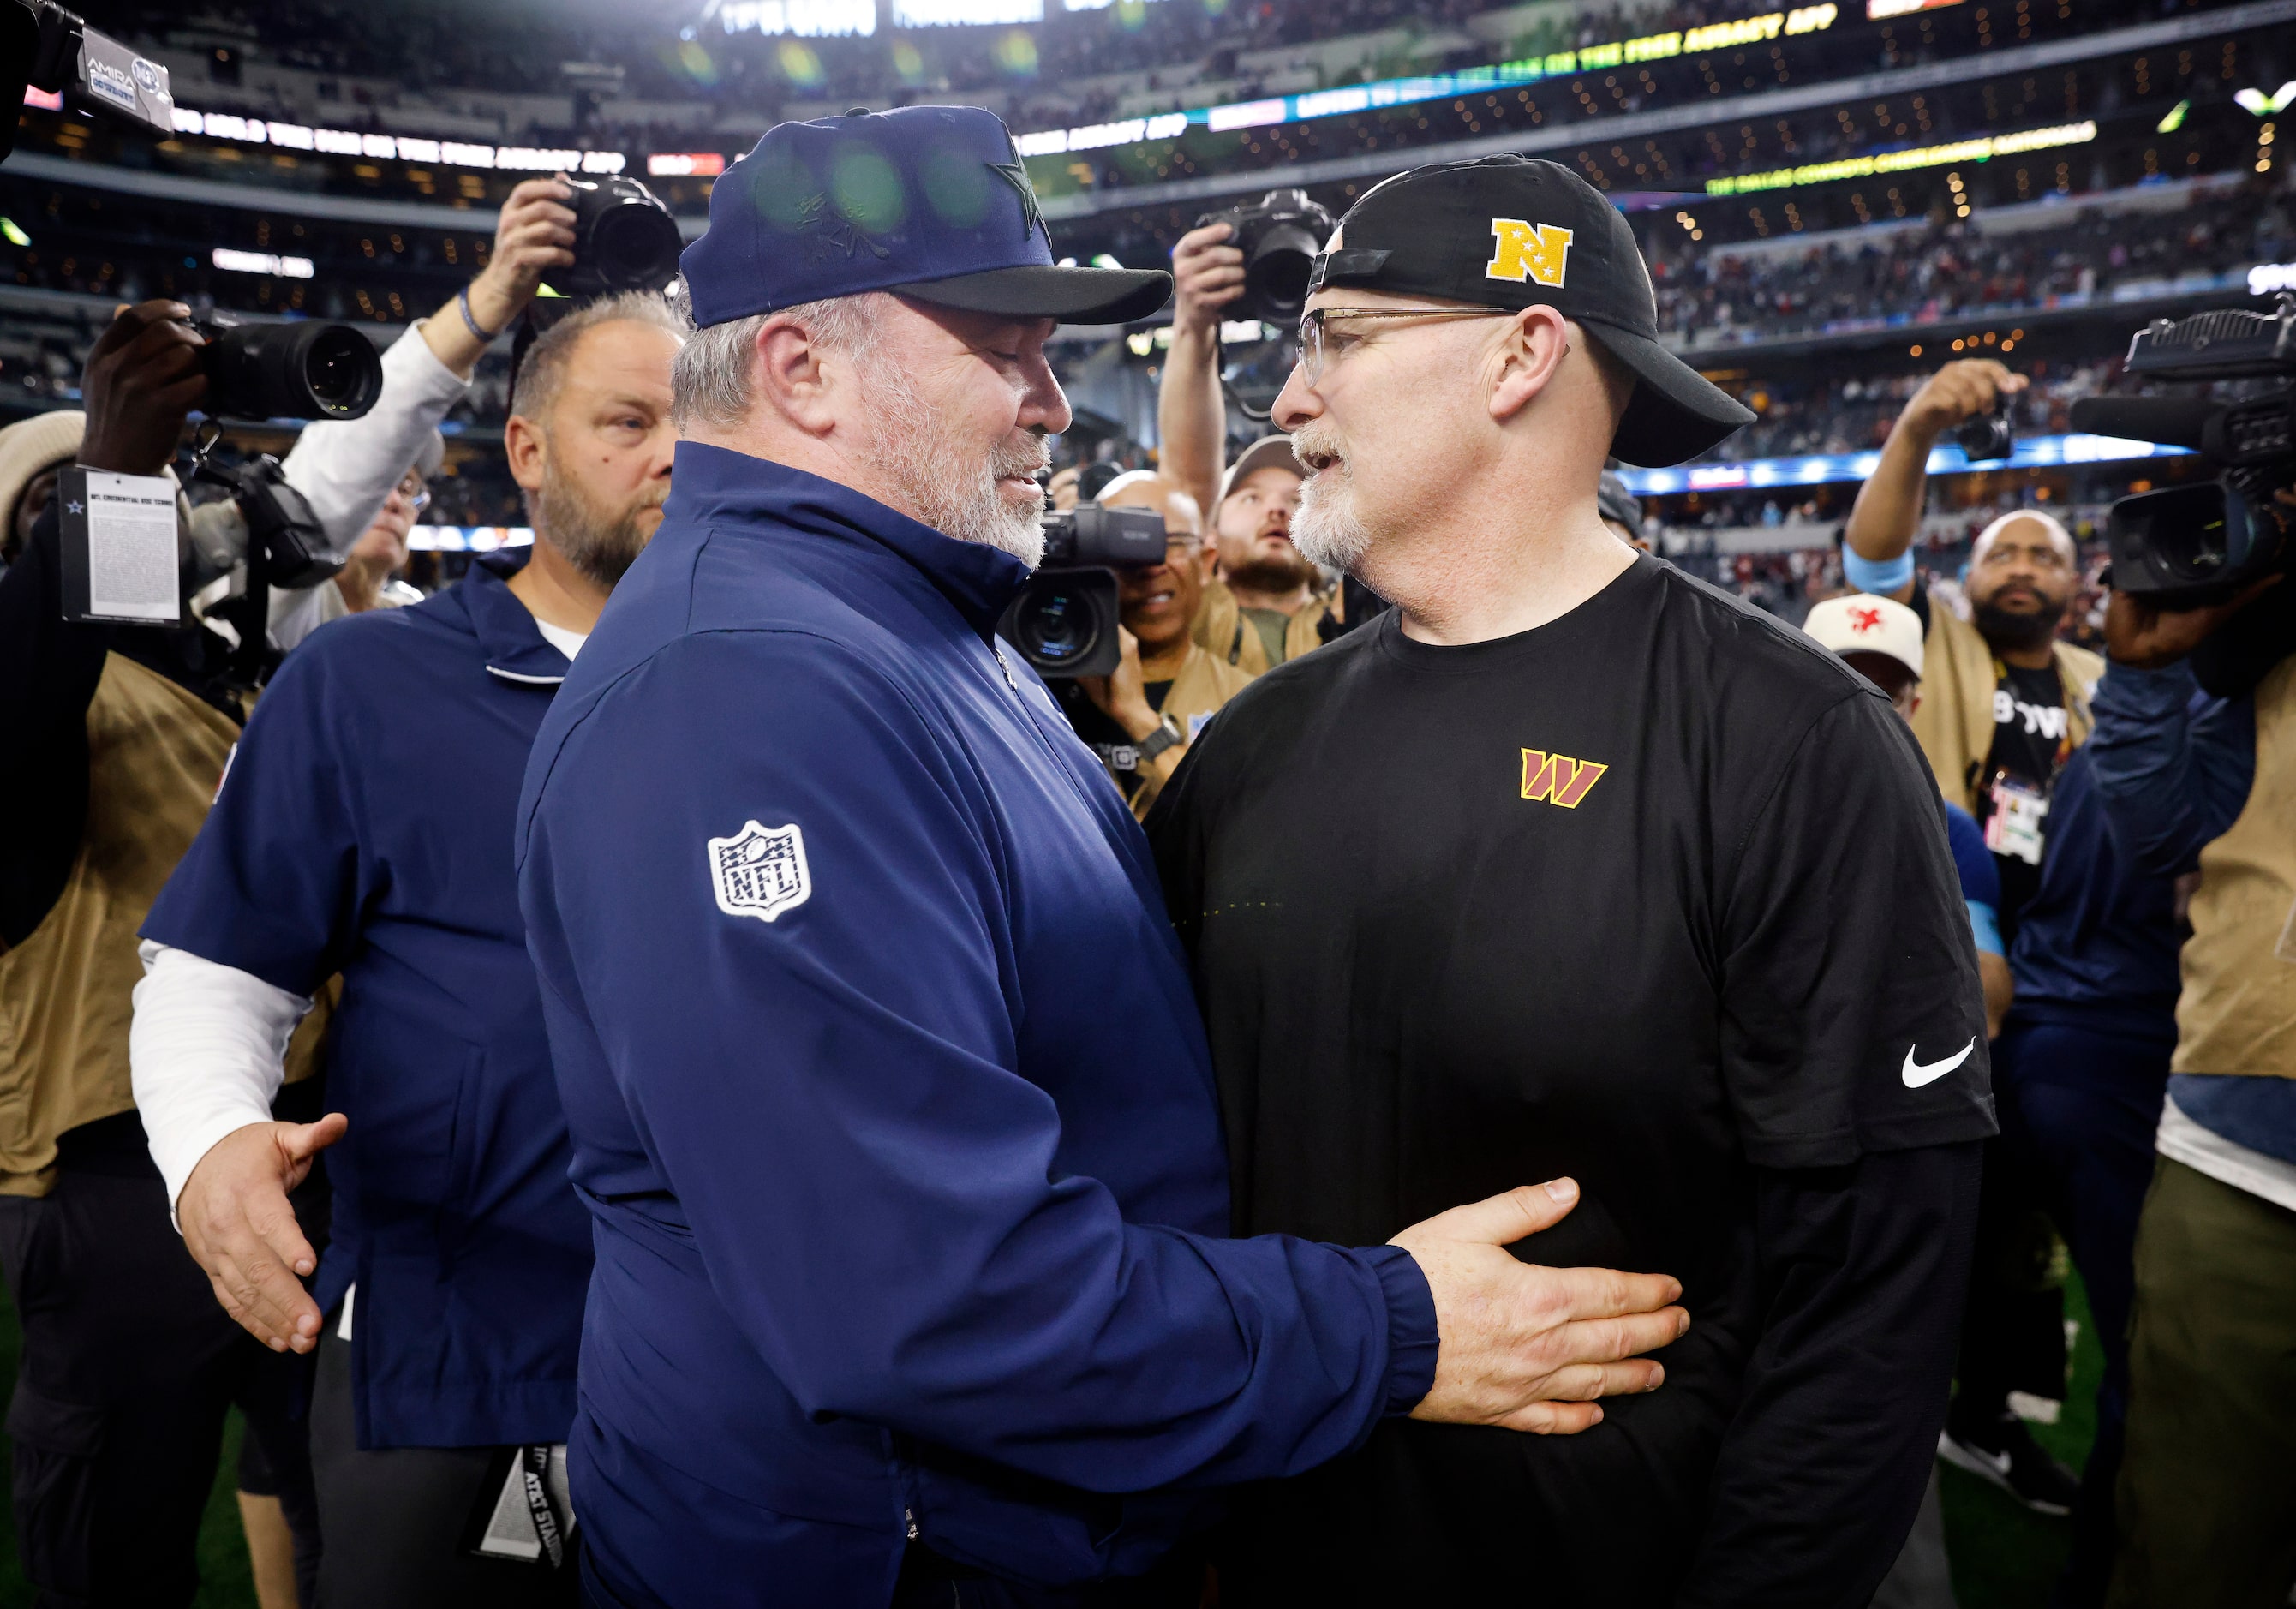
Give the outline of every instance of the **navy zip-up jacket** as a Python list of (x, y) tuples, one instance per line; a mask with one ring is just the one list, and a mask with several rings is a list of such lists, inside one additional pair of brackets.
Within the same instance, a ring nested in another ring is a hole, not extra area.
[(586, 1312), (571, 1467), (594, 1592), (628, 1605), (885, 1604), (911, 1539), (963, 1564), (1053, 1588), (1144, 1570), (1203, 1509), (1205, 1487), (1300, 1472), (1358, 1445), (1382, 1415), (1408, 1411), (1432, 1383), (1436, 1326), (1424, 1277), (1399, 1249), (1350, 1250), (1275, 1236), (1228, 1241), (1225, 1153), (1206, 1043), (1140, 829), (1041, 684), (992, 637), (1027, 572), (1010, 554), (952, 540), (846, 488), (734, 452), (683, 443), (662, 526), (611, 601), (537, 738), (520, 810), (520, 890), (598, 1258)]
[(211, 811), (144, 924), (142, 935), (309, 996), (340, 970), (344, 996), (329, 1030), (329, 1103), (350, 1119), (346, 1138), (324, 1154), (333, 1190), (332, 1222), (313, 1295), (330, 1312), (356, 1281), (351, 1377), (362, 1448), (461, 1447), (561, 1441), (574, 1414), (580, 1312), (590, 1267), (585, 1214), (565, 1183), (570, 1154), (507, 850), (529, 749), (568, 665), (504, 581), (519, 560), (484, 561), (453, 588), (406, 610), (368, 612), (330, 625), (289, 655), (256, 708)]

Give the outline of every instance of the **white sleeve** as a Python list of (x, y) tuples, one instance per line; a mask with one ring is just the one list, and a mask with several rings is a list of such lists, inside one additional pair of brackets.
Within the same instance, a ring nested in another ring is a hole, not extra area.
[(246, 973), (168, 946), (144, 940), (138, 948), (146, 973), (135, 988), (129, 1046), (134, 1094), (152, 1156), (165, 1181), (171, 1211), (196, 1165), (217, 1141), (247, 1124), (272, 1121), (271, 1104), (283, 1083), (283, 1060), (289, 1039), (313, 1003)]
[(286, 480), (304, 496), (325, 530), (333, 556), (343, 557), (379, 512), (386, 497), (417, 459), (426, 438), (471, 384), (449, 370), (426, 344), (418, 321), (382, 355), (383, 386), (373, 410), (357, 420), (324, 420), (308, 424), (283, 464)]

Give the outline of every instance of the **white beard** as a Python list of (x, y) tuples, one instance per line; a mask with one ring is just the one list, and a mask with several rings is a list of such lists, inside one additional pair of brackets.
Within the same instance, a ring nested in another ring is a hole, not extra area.
[(999, 443), (984, 460), (971, 457), (945, 437), (931, 407), (898, 371), (870, 356), (861, 363), (865, 393), (877, 415), (876, 428), (863, 450), (868, 460), (897, 487), (917, 518), (949, 537), (1008, 552), (1033, 570), (1043, 561), (1042, 495), (1017, 506), (1005, 499), (999, 487), (1000, 477), (1034, 474), (1049, 462), (1049, 450), (1042, 436)]
[[(1353, 509), (1353, 489), (1346, 460), (1339, 456), (1321, 473), (1310, 476), (1301, 485), (1299, 506), (1289, 532), (1299, 551), (1313, 563), (1352, 574), (1371, 546), (1374, 537)], [(1336, 452), (1338, 444), (1312, 423), (1293, 434), (1294, 451)]]

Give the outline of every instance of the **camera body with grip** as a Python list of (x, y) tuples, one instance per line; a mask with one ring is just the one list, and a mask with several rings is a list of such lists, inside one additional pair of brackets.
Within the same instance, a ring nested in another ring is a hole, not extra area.
[(1163, 514), (1153, 510), (1088, 505), (1072, 510), (1047, 512), (1042, 521), (1046, 544), (1043, 563), (1000, 620), (999, 634), (1013, 644), (1027, 661), (1047, 679), (1108, 675), (1117, 669), (1120, 660), (1119, 568), (1144, 568), (1164, 562), (1167, 532)]

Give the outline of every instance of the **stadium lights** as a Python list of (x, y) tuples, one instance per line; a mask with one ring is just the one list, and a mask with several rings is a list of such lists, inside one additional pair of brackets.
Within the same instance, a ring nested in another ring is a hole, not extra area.
[(627, 163), (623, 152), (490, 145), (323, 128), (213, 112), (203, 114), (177, 103), (173, 113), (176, 132), (244, 144), (334, 154), (499, 170), (619, 174)]
[(31, 238), (11, 218), (0, 216), (0, 237), (4, 237), (11, 243), (19, 247), (29, 247), (32, 243)]
[(2251, 295), (2263, 296), (2284, 291), (2296, 291), (2296, 261), (2284, 263), (2257, 265), (2248, 271), (2248, 288)]
[(2283, 84), (2276, 94), (2268, 96), (2261, 90), (2255, 88), (2243, 88), (2236, 92), (2234, 97), (2237, 103), (2259, 118), (2275, 115), (2296, 103), (2296, 79)]
[(726, 166), (724, 154), (718, 152), (693, 152), (689, 153), (653, 153), (647, 158), (647, 171), (650, 177), (715, 176), (722, 174)]
[(2176, 132), (2183, 124), (2190, 110), (2192, 103), (2188, 99), (2180, 101), (2157, 125), (2155, 132), (2165, 135)]
[(215, 248), (211, 255), (212, 267), (220, 270), (300, 279), (313, 279), (315, 269), (312, 259), (298, 256), (289, 256)]
[(2096, 123), (2086, 121), (2017, 133), (1806, 165), (1793, 168), (1708, 180), (1705, 186), (1709, 194), (1731, 195), (1826, 183), (1969, 161), (1985, 161), (1994, 157), (2092, 142), (2097, 135)]
[(1866, 11), (1868, 20), (1881, 21), (1962, 4), (1964, 0), (1867, 0)]
[(1546, 78), (1766, 42), (1830, 29), (1840, 15), (1836, 4), (1824, 4), (1668, 33), (1580, 47), (1455, 72), (1390, 79), (1070, 128), (1020, 134), (1016, 142), (1023, 157), (1046, 156), (1177, 138), (1194, 124), (1217, 133), (1381, 110), (1537, 83)]
[[(767, 35), (819, 36), (873, 35), (876, 25), (876, 0), (727, 0), (703, 12), (704, 22), (714, 16), (727, 34), (755, 30)], [(681, 36), (690, 41), (694, 36), (688, 30)]]

